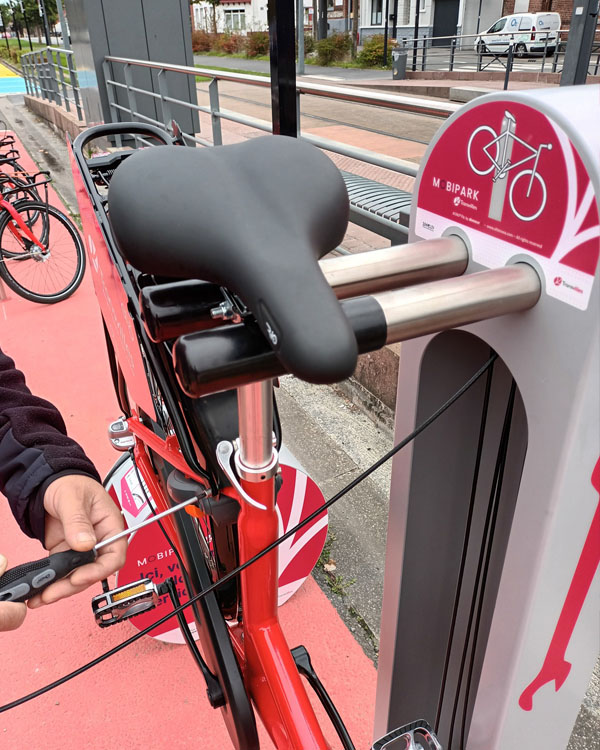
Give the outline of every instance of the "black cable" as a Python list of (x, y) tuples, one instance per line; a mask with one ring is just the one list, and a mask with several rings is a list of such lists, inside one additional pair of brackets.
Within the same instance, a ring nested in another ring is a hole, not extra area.
[(459, 605), (461, 597), (474, 509), (485, 435), (494, 367), (492, 365), (488, 370), (483, 401), (479, 435), (467, 518), (463, 540), (462, 551), (452, 615), (445, 660), (435, 721), (435, 731), (439, 732), (442, 711), (449, 670), (452, 649), (458, 614)]
[(281, 543), (291, 537), (318, 517), (338, 500), (350, 491), (413, 440), (452, 405), (483, 375), (496, 359), (498, 355), (494, 354), (462, 387), (410, 434), (370, 467), (363, 472), (324, 504), (291, 529), (261, 551), (179, 607), (123, 642), (79, 668), (47, 685), (25, 696), (0, 707), (0, 713), (12, 709), (46, 693), (90, 669), (132, 644), (187, 608), (206, 596), (272, 551)]
[[(487, 565), (490, 555), (499, 502), (498, 488), (501, 487), (511, 426), (516, 384), (513, 380), (505, 414), (494, 471), (482, 537), (482, 543), (478, 560), (474, 586), (474, 593), (469, 612), (467, 629), (457, 683), (447, 746), (451, 747), (457, 715), (469, 644), (473, 631), (473, 639), (470, 663), (474, 660), (476, 644), (484, 591), (481, 585), (482, 579), (482, 572), (485, 567), (485, 574), (487, 578)], [(472, 629), (476, 606), (477, 607), (476, 628)], [(468, 703), (468, 691), (463, 699)]]

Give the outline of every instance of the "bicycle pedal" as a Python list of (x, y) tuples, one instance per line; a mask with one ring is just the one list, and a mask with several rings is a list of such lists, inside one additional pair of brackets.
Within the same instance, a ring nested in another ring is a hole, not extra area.
[(155, 608), (160, 600), (156, 585), (149, 579), (141, 579), (114, 589), (106, 591), (92, 599), (92, 608), (96, 622), (101, 627), (107, 627), (126, 620)]
[(108, 428), (108, 436), (113, 448), (121, 452), (125, 452), (133, 448), (135, 444), (135, 439), (128, 427), (127, 422), (123, 419), (118, 419), (110, 424)]
[(420, 720), (393, 730), (375, 742), (372, 747), (372, 750), (443, 750), (432, 729), (426, 721)]

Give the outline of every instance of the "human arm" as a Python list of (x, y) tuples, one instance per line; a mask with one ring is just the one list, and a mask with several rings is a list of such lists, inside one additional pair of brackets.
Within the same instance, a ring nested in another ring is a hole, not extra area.
[[(12, 512), (24, 533), (41, 541), (51, 553), (70, 547), (82, 551), (91, 549), (95, 543), (119, 532), (124, 527), (120, 512), (100, 483), (97, 471), (80, 446), (67, 436), (64, 421), (53, 404), (36, 396), (27, 388), (23, 374), (17, 370), (11, 358), (0, 352), (0, 490), (8, 499)], [(81, 590), (113, 573), (124, 564), (126, 544), (123, 540), (103, 549), (95, 562), (75, 571), (71, 577), (55, 583), (44, 592), (43, 596), (30, 600), (30, 606), (48, 603)]]

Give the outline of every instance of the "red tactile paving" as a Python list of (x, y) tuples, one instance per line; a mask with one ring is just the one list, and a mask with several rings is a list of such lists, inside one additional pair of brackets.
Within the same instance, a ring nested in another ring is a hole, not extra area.
[[(208, 706), (203, 681), (184, 646), (165, 645), (147, 636), (114, 657), (44, 696), (0, 715), (0, 749), (5, 750), (102, 750), (122, 747), (131, 750), (227, 749), (231, 747), (219, 714)], [(106, 437), (106, 425), (120, 413), (112, 391), (101, 326), (90, 277), (86, 274), (83, 284), (71, 298), (52, 306), (38, 305), (16, 297), (11, 290), (0, 306), (0, 346), (25, 371), (30, 389), (55, 403), (63, 414), (70, 434), (82, 444), (102, 474), (107, 471), (117, 458)], [(90, 601), (97, 588), (58, 603), (29, 612), (24, 625), (17, 631), (0, 634), (1, 653), (0, 706), (32, 691), (89, 661), (136, 632), (130, 623), (100, 631), (92, 620)], [(341, 713), (358, 749), (371, 747), (376, 670), (311, 577), (300, 590), (279, 612), (291, 647), (303, 643), (310, 651), (314, 664)], [(0, 502), (0, 551), (8, 557), (10, 566), (44, 556), (40, 544), (21, 535), (5, 502)], [(273, 747), (261, 727), (262, 748)], [(334, 748), (340, 747), (330, 729), (326, 729)]]

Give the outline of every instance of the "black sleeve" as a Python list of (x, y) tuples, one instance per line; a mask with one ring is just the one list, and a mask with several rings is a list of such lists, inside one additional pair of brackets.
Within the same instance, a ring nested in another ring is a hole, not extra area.
[(43, 495), (47, 486), (60, 476), (68, 474), (84, 474), (99, 480), (98, 473), (79, 445), (67, 436), (65, 424), (58, 410), (49, 402), (33, 395), (27, 388), (23, 374), (15, 368), (14, 361), (0, 351), (0, 490), (8, 499), (12, 512), (24, 533), (44, 543), (45, 512), (43, 506)]

